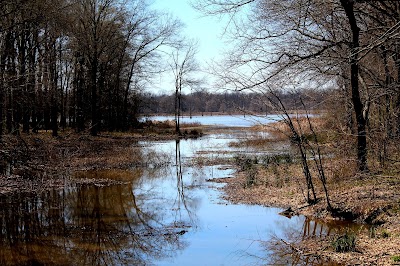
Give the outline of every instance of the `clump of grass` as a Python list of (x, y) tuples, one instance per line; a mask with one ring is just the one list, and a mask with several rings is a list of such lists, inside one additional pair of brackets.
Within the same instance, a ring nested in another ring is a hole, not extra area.
[(233, 142), (229, 144), (229, 146), (234, 147), (263, 147), (267, 145), (267, 144), (271, 142), (271, 139), (261, 138), (257, 138), (255, 139), (248, 139), (238, 142)]
[(376, 228), (377, 227), (374, 226), (370, 227), (369, 232), (369, 237), (372, 238), (376, 238)]
[[(288, 166), (289, 165), (294, 163), (295, 159), (292, 154), (286, 153), (280, 153), (279, 154), (265, 155), (263, 156), (259, 159), (259, 163), (271, 174), (275, 177), (275, 186), (278, 187), (282, 187), (285, 183), (289, 181), (289, 177)], [(266, 182), (265, 185), (268, 185), (268, 182)]]
[(253, 167), (254, 164), (258, 164), (258, 159), (256, 156), (253, 158), (252, 158), (248, 156), (243, 155), (239, 155), (234, 157), (235, 164), (240, 167), (241, 171), (246, 171)]
[(149, 120), (145, 122), (144, 121), (143, 126), (147, 128), (152, 128), (165, 129), (174, 128), (175, 126), (175, 122), (173, 120), (157, 121), (153, 121)]
[(257, 170), (254, 166), (247, 170), (246, 175), (246, 179), (245, 188), (248, 187), (252, 186), (256, 184), (256, 180)]
[(240, 171), (245, 173), (246, 180), (244, 183), (244, 189), (254, 185), (274, 186), (280, 188), (287, 184), (293, 175), (291, 168), (297, 163), (295, 155), (288, 153), (280, 153), (278, 154), (267, 154), (256, 156), (251, 156), (240, 154), (234, 157), (234, 163), (239, 167)]
[(279, 153), (281, 154), (277, 154), (267, 155), (261, 158), (261, 160), (264, 166), (266, 166), (266, 167), (272, 164), (275, 165), (286, 164), (284, 163), (289, 164), (294, 162), (294, 159), (292, 155), (288, 153)]
[(356, 241), (356, 237), (354, 233), (346, 232), (346, 233), (335, 238), (331, 243), (332, 246), (335, 252), (348, 252), (355, 251)]
[(256, 182), (256, 178), (258, 171), (257, 167), (256, 166), (258, 163), (258, 159), (257, 157), (251, 158), (247, 156), (236, 156), (234, 158), (236, 165), (238, 165), (242, 171), (246, 173), (246, 181), (244, 185), (245, 188), (249, 187), (255, 184)]
[(390, 232), (389, 232), (385, 230), (383, 230), (381, 234), (382, 238), (389, 238), (391, 236)]
[(393, 263), (394, 262), (400, 262), (400, 255), (394, 255), (396, 256), (392, 256)]
[(197, 129), (196, 128), (192, 129), (185, 129), (182, 134), (185, 136), (189, 136), (198, 137), (202, 136), (203, 134), (201, 129)]

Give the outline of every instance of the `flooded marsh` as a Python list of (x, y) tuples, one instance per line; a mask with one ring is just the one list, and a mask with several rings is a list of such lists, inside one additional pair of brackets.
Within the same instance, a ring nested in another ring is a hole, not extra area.
[[(151, 141), (140, 141), (127, 148), (135, 155), (135, 163), (128, 170), (116, 170), (112, 169), (79, 171), (72, 177), (80, 181), (62, 188), (43, 192), (6, 195), (0, 197), (1, 238), (0, 245), (0, 264), (5, 265), (260, 265), (281, 263), (293, 265), (327, 265), (319, 259), (293, 255), (293, 250), (286, 243), (312, 237), (331, 234), (335, 227), (300, 216), (288, 218), (279, 214), (282, 209), (229, 203), (221, 198), (221, 188), (225, 185), (212, 180), (232, 177), (235, 170), (229, 163), (237, 152), (250, 154), (256, 151), (228, 144), (248, 137), (244, 131), (234, 129), (224, 134), (208, 135), (198, 139)], [(111, 180), (115, 182), (83, 182), (89, 180)]]

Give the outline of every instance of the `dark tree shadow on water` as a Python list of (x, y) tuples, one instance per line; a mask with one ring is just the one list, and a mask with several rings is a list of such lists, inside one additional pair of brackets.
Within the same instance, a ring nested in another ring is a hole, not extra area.
[[(313, 253), (307, 252), (299, 247), (300, 242), (309, 238), (322, 238), (329, 237), (334, 234), (340, 233), (345, 228), (351, 228), (356, 225), (335, 221), (329, 223), (325, 223), (321, 221), (315, 220), (305, 217), (302, 226), (295, 226), (283, 223), (277, 224), (279, 231), (284, 232), (278, 236), (276, 233), (271, 232), (269, 236), (254, 240), (264, 250), (264, 254), (252, 254), (245, 251), (242, 255), (252, 257), (259, 263), (256, 265), (280, 265), (303, 266), (337, 266), (342, 265), (337, 263), (329, 261), (323, 258), (317, 253)], [(329, 248), (327, 247), (320, 247), (320, 249)]]
[(80, 185), (74, 188), (57, 191), (50, 191), (39, 194), (21, 194), (0, 197), (0, 265), (148, 265), (159, 259), (172, 256), (187, 245), (181, 238), (181, 232), (173, 228), (167, 228), (159, 226), (162, 213), (156, 208), (152, 208), (142, 205), (143, 201), (137, 199), (131, 184), (105, 186), (87, 185)]

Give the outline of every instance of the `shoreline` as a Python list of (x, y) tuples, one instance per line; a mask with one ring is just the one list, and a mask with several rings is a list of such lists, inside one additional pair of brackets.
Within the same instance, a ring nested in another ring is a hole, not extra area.
[[(237, 111), (239, 112), (206, 112), (186, 113), (186, 112), (181, 114), (180, 117), (202, 116), (241, 116), (245, 115), (246, 116), (256, 116), (263, 117), (271, 115), (279, 115), (283, 114), (283, 112), (279, 113), (280, 112), (268, 113), (261, 113), (242, 111), (243, 112)], [(143, 118), (160, 116), (173, 117), (176, 115), (173, 113), (148, 113), (150, 114), (145, 114), (141, 116)], [(290, 114), (304, 114), (306, 111), (304, 110), (288, 110), (286, 111)], [(307, 111), (310, 115), (310, 113), (316, 113), (320, 114), (325, 112), (326, 111), (314, 110), (309, 110)]]
[[(339, 208), (353, 217), (350, 222), (357, 223), (363, 230), (344, 232), (340, 233), (335, 236), (305, 238), (299, 243), (289, 243), (300, 252), (325, 259), (341, 265), (398, 265), (396, 261), (400, 253), (400, 205), (400, 183), (397, 177), (397, 184), (389, 186), (390, 180), (385, 181), (383, 177), (379, 180), (374, 180), (378, 177), (372, 175), (356, 176), (349, 180), (336, 181), (337, 185), (329, 183), (330, 197), (334, 207)], [(322, 197), (322, 188), (317, 186), (317, 191), (320, 196), (318, 204), (312, 205), (306, 204), (301, 190), (298, 185), (301, 180), (294, 178), (290, 180), (286, 180), (284, 184), (277, 185), (274, 178), (268, 177), (266, 173), (259, 173), (258, 178), (270, 179), (265, 181), (271, 185), (255, 184), (246, 187), (246, 172), (238, 170), (232, 178), (216, 180), (225, 184), (222, 197), (233, 204), (240, 204), (259, 205), (269, 207), (276, 207), (291, 211), (290, 215), (303, 215), (310, 218), (330, 223), (347, 220), (332, 216), (326, 209), (326, 201)], [(354, 234), (356, 238), (355, 250), (351, 252), (337, 252), (332, 249), (333, 238), (347, 233)], [(343, 189), (343, 183), (347, 183), (348, 189)]]
[[(70, 134), (57, 138), (50, 137), (50, 133), (23, 135), (22, 140), (17, 137), (11, 137), (3, 142), (19, 147), (24, 151), (25, 147), (29, 147), (27, 153), (29, 158), (25, 158), (25, 153), (15, 153), (16, 172), (6, 177), (2, 175), (0, 179), (0, 194), (4, 196), (13, 193), (22, 193), (55, 188), (62, 188), (65, 184), (65, 177), (74, 171), (118, 169), (122, 170), (131, 168), (133, 164), (142, 162), (133, 149), (125, 149), (129, 145), (140, 140), (157, 140), (176, 139), (175, 134), (145, 133), (141, 132), (133, 134), (113, 133), (104, 133), (96, 137), (85, 135)], [(379, 174), (357, 175), (346, 177), (331, 175), (337, 165), (328, 165), (327, 169), (330, 180), (328, 184), (331, 200), (335, 207), (353, 214), (356, 222), (367, 224), (374, 228), (374, 235), (369, 231), (357, 232), (356, 251), (343, 253), (334, 252), (331, 247), (332, 238), (311, 238), (305, 239), (295, 247), (306, 254), (315, 254), (323, 258), (345, 265), (354, 265), (360, 262), (364, 265), (396, 265), (395, 257), (400, 256), (400, 221), (400, 178), (396, 176), (387, 176)], [(303, 215), (321, 220), (330, 221), (339, 220), (326, 211), (325, 201), (322, 197), (322, 188), (317, 184), (316, 189), (321, 200), (316, 204), (309, 206), (305, 203), (303, 193), (299, 183), (303, 182), (301, 170), (297, 165), (290, 165), (288, 169), (275, 167), (273, 175), (259, 165), (255, 184), (247, 185), (246, 171), (241, 171), (232, 163), (232, 167), (238, 170), (232, 178), (216, 180), (216, 182), (226, 183), (223, 189), (223, 198), (234, 204), (239, 203), (276, 207), (284, 209), (292, 208), (293, 215)], [(80, 180), (76, 178), (71, 182), (90, 182), (104, 185), (116, 183), (124, 180)], [(222, 132), (227, 130), (214, 127), (201, 127), (207, 135), (216, 132)], [(52, 176), (52, 173), (62, 172), (58, 175)], [(338, 163), (342, 168), (344, 163)], [(38, 177), (33, 179), (30, 175)]]

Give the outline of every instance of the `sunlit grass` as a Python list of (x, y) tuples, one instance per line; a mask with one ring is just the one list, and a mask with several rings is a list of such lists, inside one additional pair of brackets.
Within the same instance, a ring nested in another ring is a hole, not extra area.
[(275, 141), (268, 138), (250, 138), (252, 139), (247, 139), (235, 142), (230, 142), (229, 145), (231, 147), (263, 147), (272, 142), (274, 142)]

